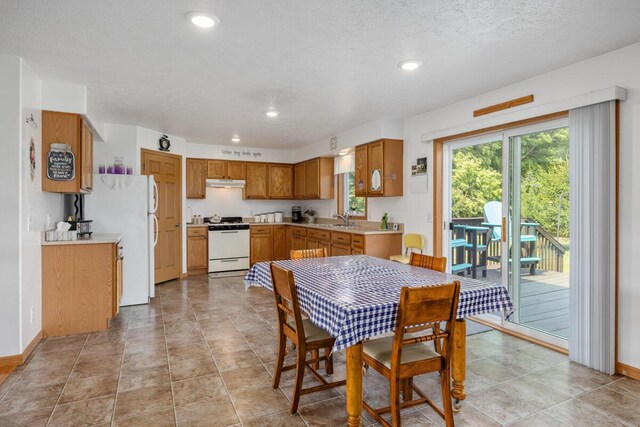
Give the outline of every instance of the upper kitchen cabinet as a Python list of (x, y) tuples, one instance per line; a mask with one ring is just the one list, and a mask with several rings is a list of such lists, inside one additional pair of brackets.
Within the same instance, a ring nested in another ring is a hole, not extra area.
[(286, 164), (268, 164), (268, 171), (269, 193), (269, 199), (293, 199), (293, 166)]
[(403, 140), (384, 139), (376, 141), (356, 147), (355, 158), (355, 192), (356, 196), (386, 196), (390, 197), (403, 195)]
[(186, 158), (186, 198), (193, 199), (204, 199), (206, 196), (206, 182), (205, 182), (207, 174), (207, 161), (202, 159), (198, 159)]
[(269, 195), (268, 188), (268, 163), (262, 163), (248, 162), (246, 165), (246, 181), (244, 189), (244, 199), (267, 199)]
[(367, 192), (368, 168), (367, 164), (368, 160), (368, 145), (364, 144), (356, 147), (355, 152), (355, 169), (354, 173), (355, 187), (355, 196), (359, 197), (363, 197), (367, 196)]
[(333, 158), (315, 158), (299, 164), (295, 165), (295, 193), (294, 195), (296, 199), (334, 199), (334, 178), (333, 171), (334, 162)]
[(207, 165), (207, 178), (214, 179), (227, 179), (244, 180), (246, 175), (246, 169), (245, 162), (236, 161), (214, 160), (208, 160)]
[(305, 173), (306, 169), (305, 167), (305, 163), (301, 163), (294, 165), (294, 199), (304, 199), (305, 195)]
[(89, 193), (92, 189), (93, 159), (93, 134), (91, 129), (80, 115), (76, 114), (50, 111), (42, 111), (42, 190), (47, 192), (70, 193)]

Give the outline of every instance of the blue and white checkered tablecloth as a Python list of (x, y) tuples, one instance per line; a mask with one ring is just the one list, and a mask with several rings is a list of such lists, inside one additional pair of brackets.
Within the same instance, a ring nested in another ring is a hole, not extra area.
[[(420, 286), (442, 284), (458, 280), (462, 283), (458, 311), (459, 318), (504, 310), (509, 315), (513, 310), (513, 305), (507, 290), (504, 286), (468, 278), (441, 273), (423, 268), (410, 266), (369, 256), (345, 256), (312, 259), (277, 261), (276, 264), (293, 271), (300, 305), (312, 322), (336, 337), (334, 351), (343, 349), (371, 337), (394, 331), (400, 291), (403, 286)], [(245, 278), (245, 286), (260, 286), (272, 291), (269, 262), (255, 263)]]

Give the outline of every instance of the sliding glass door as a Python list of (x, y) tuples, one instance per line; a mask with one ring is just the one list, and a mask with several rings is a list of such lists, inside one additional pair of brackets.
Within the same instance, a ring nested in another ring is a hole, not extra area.
[(503, 319), (501, 312), (488, 316), (489, 320), (556, 344), (565, 345), (568, 338), (569, 211), (568, 132), (566, 119), (488, 135), (479, 136), (446, 144), (443, 157), (445, 167), (443, 195), (444, 216), (446, 227), (443, 250), (448, 258), (451, 273), (502, 284), (509, 289), (516, 309), (510, 319)]
[(557, 123), (551, 126), (547, 123), (528, 129), (517, 130), (504, 136), (508, 139), (510, 160), (509, 181), (509, 210), (504, 214), (510, 217), (510, 231), (509, 288), (517, 308), (511, 321), (515, 323), (565, 340), (569, 339), (569, 253), (570, 247), (569, 224), (569, 168), (568, 129), (564, 123)]

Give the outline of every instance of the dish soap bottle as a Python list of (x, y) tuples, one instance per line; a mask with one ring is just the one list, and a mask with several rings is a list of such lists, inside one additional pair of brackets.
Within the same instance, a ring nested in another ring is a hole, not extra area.
[(380, 229), (383, 230), (388, 230), (388, 215), (389, 214), (385, 213), (382, 218), (381, 224), (380, 225)]

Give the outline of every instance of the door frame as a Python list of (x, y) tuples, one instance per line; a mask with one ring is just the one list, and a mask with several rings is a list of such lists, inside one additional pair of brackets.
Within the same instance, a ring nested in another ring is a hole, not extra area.
[(141, 148), (140, 151), (140, 156), (141, 162), (140, 169), (143, 175), (147, 175), (144, 166), (144, 158), (146, 153), (151, 154), (158, 155), (179, 160), (179, 166), (178, 175), (180, 182), (178, 186), (179, 190), (180, 205), (179, 216), (181, 227), (181, 237), (179, 240), (179, 247), (177, 252), (179, 257), (179, 275), (177, 279), (180, 280), (187, 276), (184, 272), (183, 257), (183, 241), (185, 240), (186, 232), (186, 228), (183, 219), (183, 213), (185, 200), (183, 198), (183, 159), (181, 155), (158, 151), (156, 150)]

